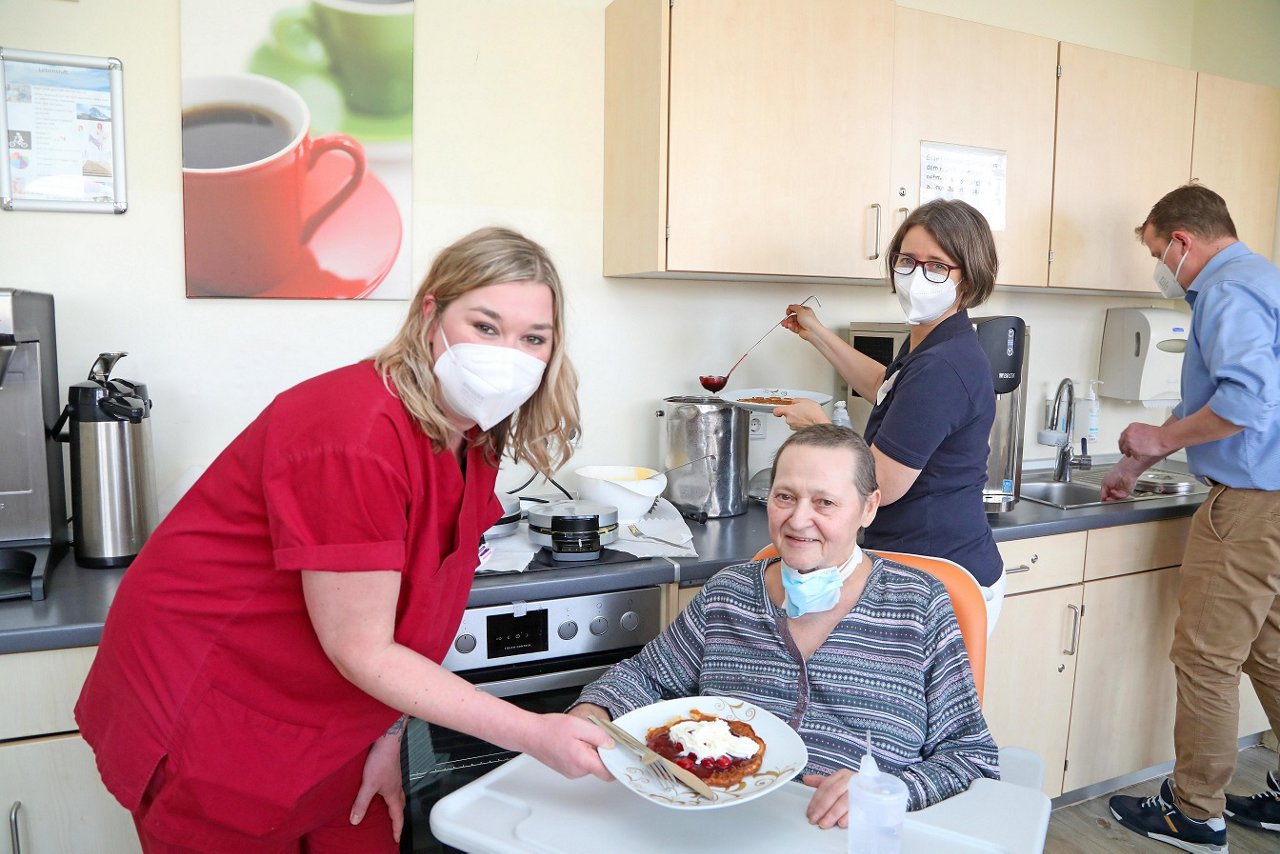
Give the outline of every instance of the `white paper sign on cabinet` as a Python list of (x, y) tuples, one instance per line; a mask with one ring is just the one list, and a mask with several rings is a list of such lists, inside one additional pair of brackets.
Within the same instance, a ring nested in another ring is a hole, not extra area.
[(986, 217), (993, 231), (1002, 232), (1006, 227), (1007, 177), (1007, 155), (1005, 151), (926, 141), (922, 141), (920, 157), (920, 204), (936, 199), (960, 199), (973, 205)]

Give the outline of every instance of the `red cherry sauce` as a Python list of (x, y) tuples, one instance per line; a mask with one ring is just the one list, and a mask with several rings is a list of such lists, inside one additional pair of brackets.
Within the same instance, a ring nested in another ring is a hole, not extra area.
[(714, 759), (705, 759), (699, 764), (693, 754), (683, 754), (681, 747), (672, 741), (667, 733), (663, 733), (648, 741), (648, 746), (658, 754), (691, 772), (701, 779), (709, 778), (713, 772), (726, 769), (747, 760), (724, 756)]
[(727, 376), (705, 375), (699, 377), (700, 384), (709, 392), (716, 393), (722, 390), (727, 383)]

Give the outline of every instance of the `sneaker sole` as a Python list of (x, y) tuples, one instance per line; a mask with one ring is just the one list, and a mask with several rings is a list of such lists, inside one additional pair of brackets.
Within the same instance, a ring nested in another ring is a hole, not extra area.
[(1243, 826), (1275, 832), (1280, 832), (1280, 824), (1274, 823), (1262, 822), (1246, 818), (1232, 813), (1228, 810), (1224, 810), (1224, 815), (1231, 820)]
[(1170, 845), (1195, 854), (1230, 854), (1228, 845), (1217, 845), (1206, 843), (1194, 843), (1161, 834), (1147, 832), (1126, 822), (1113, 808), (1109, 808), (1111, 813), (1117, 822), (1127, 829), (1141, 836)]

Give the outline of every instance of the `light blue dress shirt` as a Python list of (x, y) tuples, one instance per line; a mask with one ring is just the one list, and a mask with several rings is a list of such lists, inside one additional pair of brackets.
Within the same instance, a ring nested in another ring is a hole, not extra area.
[(1191, 284), (1185, 297), (1192, 307), (1191, 327), (1183, 362), (1181, 380), (1182, 401), (1173, 411), (1175, 418), (1193, 414), (1207, 404), (1216, 415), (1245, 429), (1230, 437), (1186, 448), (1189, 468), (1194, 474), (1237, 488), (1280, 490), (1280, 269), (1238, 241), (1217, 252)]

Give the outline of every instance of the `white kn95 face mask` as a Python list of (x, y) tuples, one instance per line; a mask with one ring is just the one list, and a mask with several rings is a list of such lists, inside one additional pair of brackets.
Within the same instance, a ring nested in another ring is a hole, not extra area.
[(940, 283), (930, 282), (925, 278), (923, 268), (919, 265), (910, 275), (894, 274), (894, 283), (897, 296), (908, 323), (913, 326), (934, 321), (943, 314), (957, 301), (957, 285), (949, 278)]
[(487, 431), (512, 414), (537, 391), (546, 367), (543, 361), (527, 353), (506, 346), (466, 343), (451, 346), (445, 337), (446, 350), (435, 359), (433, 371), (447, 405), (458, 414), (474, 421), (483, 430)]

